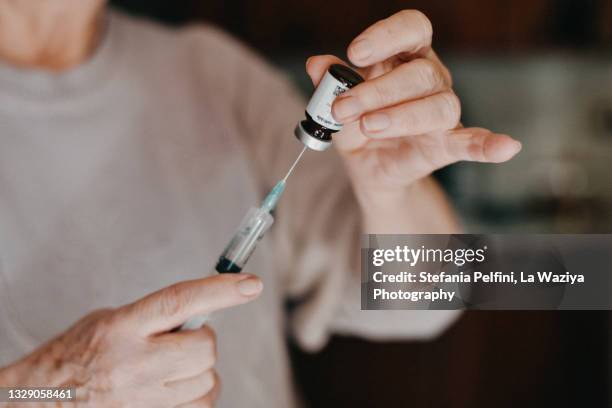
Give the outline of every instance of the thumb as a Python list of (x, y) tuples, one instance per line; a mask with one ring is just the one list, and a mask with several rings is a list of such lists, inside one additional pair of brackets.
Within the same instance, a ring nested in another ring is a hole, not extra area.
[(136, 327), (140, 334), (145, 336), (170, 330), (182, 324), (191, 317), (242, 304), (257, 298), (263, 289), (263, 285), (260, 279), (254, 275), (244, 274), (220, 274), (211, 277), (195, 280), (180, 282), (157, 291), (133, 303), (123, 307), (125, 322), (132, 327)]
[(312, 81), (315, 86), (316, 87), (329, 67), (333, 64), (337, 64), (348, 65), (347, 63), (336, 57), (332, 55), (319, 55), (308, 58), (306, 62), (306, 70)]

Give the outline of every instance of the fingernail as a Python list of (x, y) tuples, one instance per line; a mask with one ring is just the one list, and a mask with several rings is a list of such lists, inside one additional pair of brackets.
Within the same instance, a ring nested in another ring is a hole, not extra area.
[(364, 127), (367, 132), (377, 132), (382, 131), (386, 129), (390, 126), (391, 121), (389, 115), (385, 113), (374, 113), (364, 117), (363, 122)]
[(515, 151), (514, 154), (515, 154), (519, 153), (522, 149), (522, 143), (518, 141), (515, 140), (515, 144), (514, 147)]
[(263, 288), (263, 284), (260, 279), (253, 277), (249, 277), (238, 282), (237, 285), (238, 291), (244, 296), (253, 296), (259, 294)]
[(350, 45), (350, 52), (353, 57), (358, 60), (363, 60), (369, 57), (373, 53), (373, 49), (371, 44), (369, 40), (365, 39), (361, 39), (354, 42)]
[(333, 106), (333, 114), (334, 118), (340, 122), (344, 122), (351, 118), (360, 114), (362, 110), (359, 100), (355, 97), (349, 96), (337, 98)]

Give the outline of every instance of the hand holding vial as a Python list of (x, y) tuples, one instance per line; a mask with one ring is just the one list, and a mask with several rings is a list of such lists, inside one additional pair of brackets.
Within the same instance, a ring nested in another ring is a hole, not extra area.
[[(348, 47), (348, 56), (365, 80), (338, 96), (331, 107), (334, 118), (346, 126), (334, 138), (334, 143), (341, 152), (351, 172), (354, 183), (366, 193), (372, 188), (391, 190), (407, 186), (440, 168), (461, 160), (497, 163), (507, 161), (520, 151), (522, 145), (511, 137), (479, 128), (462, 128), (460, 124), (461, 109), (460, 102), (453, 90), (451, 76), (432, 48), (432, 25), (424, 14), (415, 10), (404, 10), (372, 25), (356, 37)], [(332, 64), (347, 64), (334, 56), (324, 55), (310, 58), (306, 64), (307, 71), (316, 86)]]

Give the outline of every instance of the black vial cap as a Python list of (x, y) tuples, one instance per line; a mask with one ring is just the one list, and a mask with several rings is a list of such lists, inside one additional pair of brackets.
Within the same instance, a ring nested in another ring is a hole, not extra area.
[(344, 65), (340, 64), (332, 64), (328, 70), (333, 77), (342, 82), (349, 88), (351, 88), (361, 83), (365, 80), (356, 72), (352, 69)]

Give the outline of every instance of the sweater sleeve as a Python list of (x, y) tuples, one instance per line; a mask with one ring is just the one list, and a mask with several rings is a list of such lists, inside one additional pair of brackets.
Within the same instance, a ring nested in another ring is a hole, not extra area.
[[(395, 338), (425, 338), (435, 336), (456, 318), (457, 313), (440, 311), (432, 312), (377, 312), (360, 310), (360, 284), (359, 261), (360, 211), (342, 163), (334, 148), (324, 152), (307, 151), (289, 180), (287, 189), (277, 208), (275, 224), (270, 233), (275, 253), (275, 268), (285, 295), (297, 304), (290, 316), (291, 331), (304, 349), (314, 350), (323, 346), (331, 331), (335, 330), (347, 334), (355, 334), (374, 339)], [(226, 94), (243, 142), (249, 152), (259, 189), (264, 194), (283, 176), (303, 146), (293, 135), (293, 130), (298, 122), (304, 118), (305, 100), (295, 89), (287, 78), (237, 41), (215, 29), (207, 28), (205, 34), (210, 64), (214, 63), (219, 76), (215, 79)]]

